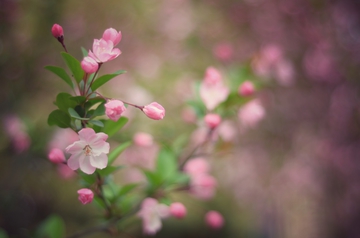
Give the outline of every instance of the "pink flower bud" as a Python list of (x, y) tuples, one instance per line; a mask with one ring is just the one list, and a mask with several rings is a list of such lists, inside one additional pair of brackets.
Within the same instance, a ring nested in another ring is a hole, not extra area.
[(61, 37), (63, 37), (64, 33), (63, 34), (63, 29), (60, 25), (56, 24), (54, 24), (51, 31), (53, 36), (58, 39)]
[(177, 202), (170, 204), (170, 214), (175, 217), (180, 219), (186, 216), (187, 210), (185, 206), (181, 203)]
[(145, 114), (147, 116), (152, 119), (156, 120), (160, 120), (164, 118), (165, 114), (165, 110), (161, 105), (156, 102), (153, 102), (148, 105), (144, 106), (142, 110)]
[(114, 121), (118, 121), (118, 120), (121, 116), (121, 115), (126, 109), (122, 101), (116, 100), (110, 100), (104, 105), (105, 107), (105, 112), (108, 117), (112, 120)]
[(78, 198), (81, 203), (85, 205), (86, 204), (91, 203), (94, 197), (94, 196), (93, 192), (90, 189), (84, 188), (79, 190), (76, 192), (80, 195), (79, 196)]
[(53, 148), (53, 150), (52, 148), (48, 155), (48, 159), (53, 163), (62, 163), (66, 161), (65, 158), (63, 151), (57, 148)]
[(93, 73), (97, 71), (99, 66), (97, 62), (92, 58), (88, 56), (84, 57), (84, 58), (81, 63), (81, 66), (84, 71), (89, 74)]
[(219, 212), (215, 211), (210, 211), (206, 213), (205, 217), (205, 221), (207, 225), (214, 229), (218, 229), (222, 227), (224, 223), (224, 221), (223, 217)]
[(121, 40), (122, 36), (121, 31), (117, 32), (114, 28), (109, 28), (104, 31), (102, 39), (106, 40), (107, 41), (112, 41), (114, 46), (116, 46)]
[(253, 94), (255, 90), (253, 83), (249, 81), (245, 81), (239, 86), (238, 93), (242, 96), (249, 96)]
[(221, 121), (221, 117), (217, 114), (210, 113), (212, 114), (207, 114), (204, 118), (204, 120), (206, 124), (210, 129), (214, 129), (215, 128), (219, 125)]

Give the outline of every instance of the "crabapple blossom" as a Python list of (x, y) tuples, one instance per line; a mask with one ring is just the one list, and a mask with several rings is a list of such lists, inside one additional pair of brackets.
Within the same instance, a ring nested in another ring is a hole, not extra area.
[(103, 39), (97, 40), (99, 39), (94, 39), (93, 46), (93, 51), (89, 50), (89, 51), (88, 55), (92, 58), (97, 62), (100, 63), (104, 63), (108, 61), (112, 60), (118, 57), (121, 53), (120, 49), (116, 48), (114, 48), (114, 44), (111, 40), (107, 41)]
[(109, 153), (110, 146), (106, 141), (109, 136), (104, 133), (97, 133), (91, 128), (84, 128), (78, 132), (79, 138), (80, 140), (73, 143), (66, 148), (66, 152), (71, 154), (71, 155), (67, 162), (68, 166), (72, 169), (75, 170), (79, 168), (86, 174), (91, 174), (95, 172), (96, 168), (102, 169), (106, 167), (108, 162), (107, 154)]
[(94, 194), (90, 189), (84, 188), (81, 189), (76, 192), (79, 194), (78, 198), (81, 203), (85, 205), (86, 204), (91, 203), (94, 197)]
[(232, 58), (234, 50), (231, 44), (227, 43), (221, 43), (217, 45), (216, 45), (213, 50), (213, 53), (219, 60), (226, 61), (230, 60)]
[(172, 203), (169, 208), (170, 212), (171, 215), (179, 219), (180, 219), (186, 216), (187, 210), (185, 206), (181, 203), (177, 202), (173, 203)]
[(208, 110), (212, 110), (222, 102), (225, 101), (229, 93), (229, 89), (223, 84), (222, 77), (219, 71), (212, 67), (208, 67), (206, 71), (204, 79), (201, 84), (200, 87), (200, 96), (205, 105)]
[(107, 41), (112, 41), (114, 46), (116, 46), (121, 40), (122, 36), (121, 31), (117, 32), (114, 28), (109, 28), (104, 31), (102, 39), (106, 40)]
[(153, 102), (143, 107), (142, 110), (145, 114), (148, 117), (155, 120), (160, 120), (164, 118), (165, 114), (165, 110), (160, 104), (156, 102)]
[(169, 216), (170, 215), (169, 208), (169, 207), (163, 204), (159, 204), (157, 200), (153, 198), (148, 197), (143, 200), (141, 206), (140, 210), (137, 215), (142, 218), (143, 224), (143, 231), (144, 233), (149, 235), (153, 235), (160, 230), (162, 226), (161, 219), (161, 218), (165, 218)]
[(126, 109), (123, 102), (118, 100), (110, 100), (104, 105), (105, 107), (105, 113), (110, 119), (114, 121), (118, 121), (121, 116), (121, 115)]
[(81, 66), (84, 71), (89, 74), (93, 73), (97, 71), (99, 67), (99, 65), (92, 57), (86, 56), (81, 62)]
[(255, 89), (253, 83), (250, 81), (244, 81), (239, 87), (238, 91), (239, 95), (243, 96), (247, 97), (245, 96), (250, 96), (254, 93)]
[(211, 129), (213, 129), (217, 127), (221, 122), (221, 117), (217, 114), (213, 113), (209, 113), (211, 114), (207, 114), (204, 118), (205, 124)]
[(147, 147), (152, 145), (153, 143), (153, 137), (149, 134), (141, 132), (139, 132), (135, 134), (133, 140), (136, 145), (143, 147)]
[(254, 128), (258, 123), (260, 121), (264, 118), (265, 114), (265, 110), (261, 103), (258, 99), (254, 99), (241, 107), (238, 112), (238, 117), (242, 126), (247, 127)]
[(75, 176), (77, 174), (65, 164), (57, 164), (57, 171), (61, 178), (65, 179), (69, 179)]
[(207, 200), (212, 198), (215, 194), (215, 189), (217, 185), (216, 179), (212, 176), (207, 174), (199, 174), (201, 175), (191, 176), (190, 187), (190, 193), (193, 194), (196, 198)]
[(63, 152), (63, 151), (57, 148), (53, 148), (53, 150), (52, 148), (48, 155), (48, 159), (53, 163), (61, 163), (66, 162), (64, 153)]
[(53, 36), (58, 39), (62, 37), (63, 37), (64, 33), (63, 32), (63, 28), (58, 24), (54, 24), (51, 30)]
[(208, 162), (203, 158), (199, 157), (190, 160), (185, 163), (184, 168), (184, 172), (190, 175), (190, 176), (194, 176), (208, 173), (210, 170), (210, 166)]
[(224, 218), (223, 217), (219, 212), (213, 210), (208, 212), (205, 215), (205, 221), (207, 225), (214, 229), (221, 229), (219, 228), (223, 227), (224, 222)]

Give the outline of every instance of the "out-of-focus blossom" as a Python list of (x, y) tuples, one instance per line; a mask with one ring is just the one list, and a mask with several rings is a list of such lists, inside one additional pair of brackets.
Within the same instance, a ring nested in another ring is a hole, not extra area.
[(68, 179), (72, 178), (77, 174), (65, 164), (58, 164), (57, 167), (58, 175), (59, 173), (60, 177), (64, 179)]
[(153, 145), (153, 138), (150, 134), (141, 132), (134, 134), (133, 140), (136, 146), (137, 145), (143, 147), (147, 147)]
[(53, 148), (53, 150), (52, 148), (48, 155), (48, 159), (53, 163), (62, 163), (66, 161), (65, 159), (65, 155), (64, 155), (63, 151), (57, 148)]
[(20, 153), (25, 151), (30, 147), (31, 141), (31, 140), (22, 121), (17, 116), (13, 115), (6, 117), (4, 121), (4, 129), (7, 134), (9, 137), (15, 150), (15, 151)]
[(234, 141), (235, 138), (237, 134), (237, 129), (233, 122), (226, 120), (228, 121), (223, 121), (219, 126), (217, 130), (218, 135), (225, 141), (228, 142)]
[(214, 113), (211, 113), (207, 114), (204, 118), (205, 123), (210, 129), (214, 129), (215, 128), (221, 123), (221, 119), (220, 115)]
[(95, 133), (94, 129), (88, 128), (84, 128), (78, 132), (80, 140), (73, 143), (66, 148), (66, 152), (71, 154), (71, 155), (67, 163), (70, 168), (74, 170), (80, 168), (83, 172), (87, 174), (91, 174), (95, 172), (96, 168), (102, 169), (106, 167), (108, 162), (107, 154), (109, 153), (110, 146), (106, 141), (109, 136), (104, 133)]
[(170, 210), (170, 214), (175, 217), (179, 219), (180, 219), (186, 216), (187, 212), (187, 210), (185, 206), (181, 203), (177, 202), (171, 204), (169, 210)]
[(84, 188), (77, 191), (78, 195), (79, 194), (78, 198), (81, 203), (85, 205), (86, 204), (91, 203), (94, 197), (94, 194), (90, 189)]
[(191, 108), (189, 107), (187, 107), (183, 109), (181, 115), (183, 120), (188, 123), (195, 123), (197, 118), (195, 111)]
[(224, 61), (228, 61), (232, 58), (234, 50), (231, 44), (227, 43), (221, 43), (217, 45), (216, 45), (213, 50), (213, 54), (220, 60)]
[(108, 61), (112, 60), (118, 57), (121, 53), (120, 49), (116, 48), (114, 48), (114, 43), (111, 41), (107, 41), (103, 39), (97, 40), (99, 39), (94, 39), (92, 51), (90, 49), (88, 55), (93, 58), (93, 59), (99, 63), (104, 63)]
[(170, 214), (169, 207), (163, 204), (159, 204), (157, 200), (153, 198), (145, 198), (141, 204), (141, 208), (137, 215), (142, 218), (143, 226), (143, 231), (144, 233), (149, 235), (153, 235), (157, 232), (162, 228), (162, 225), (161, 218), (165, 218), (169, 216)]
[(225, 101), (229, 93), (229, 90), (223, 83), (222, 77), (219, 71), (212, 67), (208, 67), (206, 71), (204, 79), (201, 84), (200, 87), (200, 96), (205, 105), (208, 110), (212, 110), (222, 102)]
[(52, 27), (51, 31), (53, 36), (58, 39), (62, 37), (63, 37), (64, 33), (63, 32), (63, 28), (58, 24), (54, 24)]
[(258, 99), (254, 99), (241, 107), (238, 112), (238, 116), (240, 123), (243, 127), (247, 127), (254, 128), (258, 123), (260, 121), (265, 117), (265, 110), (261, 103)]
[(70, 144), (78, 140), (78, 134), (72, 130), (67, 128), (68, 129), (57, 129), (53, 135), (52, 134), (52, 138), (50, 141), (48, 145), (48, 149), (49, 151), (54, 148), (57, 148), (63, 150)]
[(86, 56), (81, 62), (81, 66), (84, 71), (89, 74), (93, 73), (97, 71), (99, 66), (97, 62), (92, 57)]
[(210, 170), (210, 166), (208, 162), (208, 161), (203, 158), (199, 157), (200, 158), (195, 158), (187, 161), (185, 165), (184, 166), (184, 172), (192, 176), (195, 176), (203, 174), (207, 174)]
[(214, 229), (220, 229), (224, 224), (224, 219), (222, 215), (219, 212), (215, 211), (210, 211), (205, 214), (205, 221), (207, 225)]
[(105, 107), (105, 113), (110, 119), (114, 121), (118, 121), (122, 114), (126, 109), (123, 102), (118, 100), (110, 100), (104, 105)]
[(254, 84), (250, 81), (244, 81), (239, 87), (238, 92), (240, 95), (245, 97), (250, 96), (254, 93), (255, 89)]
[(212, 198), (215, 194), (217, 184), (216, 180), (213, 176), (206, 174), (199, 174), (201, 175), (191, 176), (190, 187), (190, 193), (196, 197), (200, 199), (202, 199), (207, 200)]
[(275, 67), (275, 78), (278, 83), (283, 86), (289, 86), (293, 84), (294, 82), (295, 71), (290, 61), (286, 60), (282, 60), (278, 62)]
[(155, 120), (160, 120), (164, 118), (165, 114), (165, 109), (160, 104), (156, 102), (153, 102), (148, 105), (144, 106), (142, 110), (145, 114), (148, 117)]
[(109, 28), (104, 31), (102, 39), (106, 40), (107, 41), (112, 41), (114, 46), (115, 46), (121, 41), (122, 37), (121, 31), (117, 32), (114, 28)]

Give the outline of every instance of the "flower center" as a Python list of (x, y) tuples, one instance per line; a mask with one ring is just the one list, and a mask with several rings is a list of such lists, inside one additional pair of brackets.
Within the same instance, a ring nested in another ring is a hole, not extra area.
[(86, 156), (89, 156), (91, 154), (92, 150), (92, 148), (88, 145), (86, 145), (83, 149)]

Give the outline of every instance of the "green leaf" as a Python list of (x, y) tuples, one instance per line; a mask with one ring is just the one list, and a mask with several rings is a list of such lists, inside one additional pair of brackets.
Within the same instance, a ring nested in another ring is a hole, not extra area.
[(61, 54), (67, 65), (72, 73), (74, 78), (75, 78), (76, 82), (79, 83), (82, 81), (84, 75), (84, 71), (82, 70), (80, 62), (75, 58), (69, 54), (65, 52), (62, 52)]
[(159, 186), (163, 181), (161, 175), (155, 172), (147, 170), (143, 170), (143, 172), (146, 177), (148, 181), (152, 188), (156, 187), (155, 188)]
[(8, 238), (8, 236), (5, 230), (4, 230), (0, 228), (0, 238)]
[(99, 206), (104, 209), (106, 209), (106, 205), (102, 199), (96, 196), (94, 198), (95, 203)]
[(88, 175), (90, 174), (86, 174), (79, 170), (78, 172), (80, 176), (85, 183), (85, 185), (90, 186), (96, 182), (97, 176), (96, 178), (96, 173), (92, 174)]
[(106, 176), (109, 175), (118, 170), (124, 167), (122, 166), (108, 166), (105, 168), (100, 170), (100, 168), (97, 172), (102, 176)]
[(81, 50), (84, 57), (88, 56), (88, 51), (83, 47), (81, 47)]
[(104, 127), (104, 123), (102, 121), (98, 120), (89, 120), (88, 122), (96, 126), (100, 127)]
[(74, 103), (75, 101), (77, 105), (81, 105), (82, 104), (86, 101), (86, 97), (82, 96), (72, 96), (70, 99), (74, 101)]
[(70, 99), (73, 98), (71, 97), (73, 96), (67, 93), (59, 93), (56, 98), (56, 104), (60, 110), (67, 113), (68, 112), (68, 108), (72, 108), (76, 106), (76, 102)]
[(105, 114), (105, 105), (104, 107), (105, 102), (103, 103), (102, 103), (97, 107), (92, 115), (92, 117), (101, 116)]
[(118, 191), (118, 196), (123, 196), (125, 195), (137, 187), (140, 184), (135, 183), (132, 183), (125, 185), (122, 187), (121, 188), (119, 192)]
[(100, 77), (95, 80), (91, 87), (92, 90), (94, 91), (115, 77), (126, 72), (125, 70), (119, 70), (112, 74), (107, 74)]
[(120, 154), (127, 148), (132, 144), (129, 140), (128, 142), (123, 143), (113, 150), (112, 150), (108, 156), (108, 164), (111, 165)]
[(71, 120), (70, 116), (66, 113), (58, 109), (57, 109), (53, 111), (52, 111), (49, 116), (48, 119), (48, 125), (52, 126), (55, 125), (59, 126), (61, 128), (67, 128), (71, 127)]
[(56, 66), (45, 66), (45, 70), (46, 69), (52, 72), (61, 78), (66, 83), (72, 88), (74, 88), (74, 87), (73, 83), (71, 79), (64, 69), (60, 67)]
[(157, 173), (165, 180), (171, 177), (172, 174), (177, 172), (177, 162), (176, 157), (173, 152), (169, 149), (163, 148), (160, 152), (157, 159), (156, 170)]
[(56, 215), (52, 215), (46, 219), (40, 226), (38, 231), (39, 237), (44, 238), (64, 238), (65, 236), (65, 224), (61, 217), (60, 217)]
[(71, 117), (74, 118), (81, 120), (89, 120), (89, 118), (84, 118), (80, 117), (78, 113), (72, 108), (68, 108), (68, 111)]
[(115, 122), (111, 120), (107, 120), (104, 127), (104, 133), (108, 135), (110, 137), (114, 135), (117, 132), (127, 123), (128, 119), (126, 117), (122, 117), (116, 122)]

